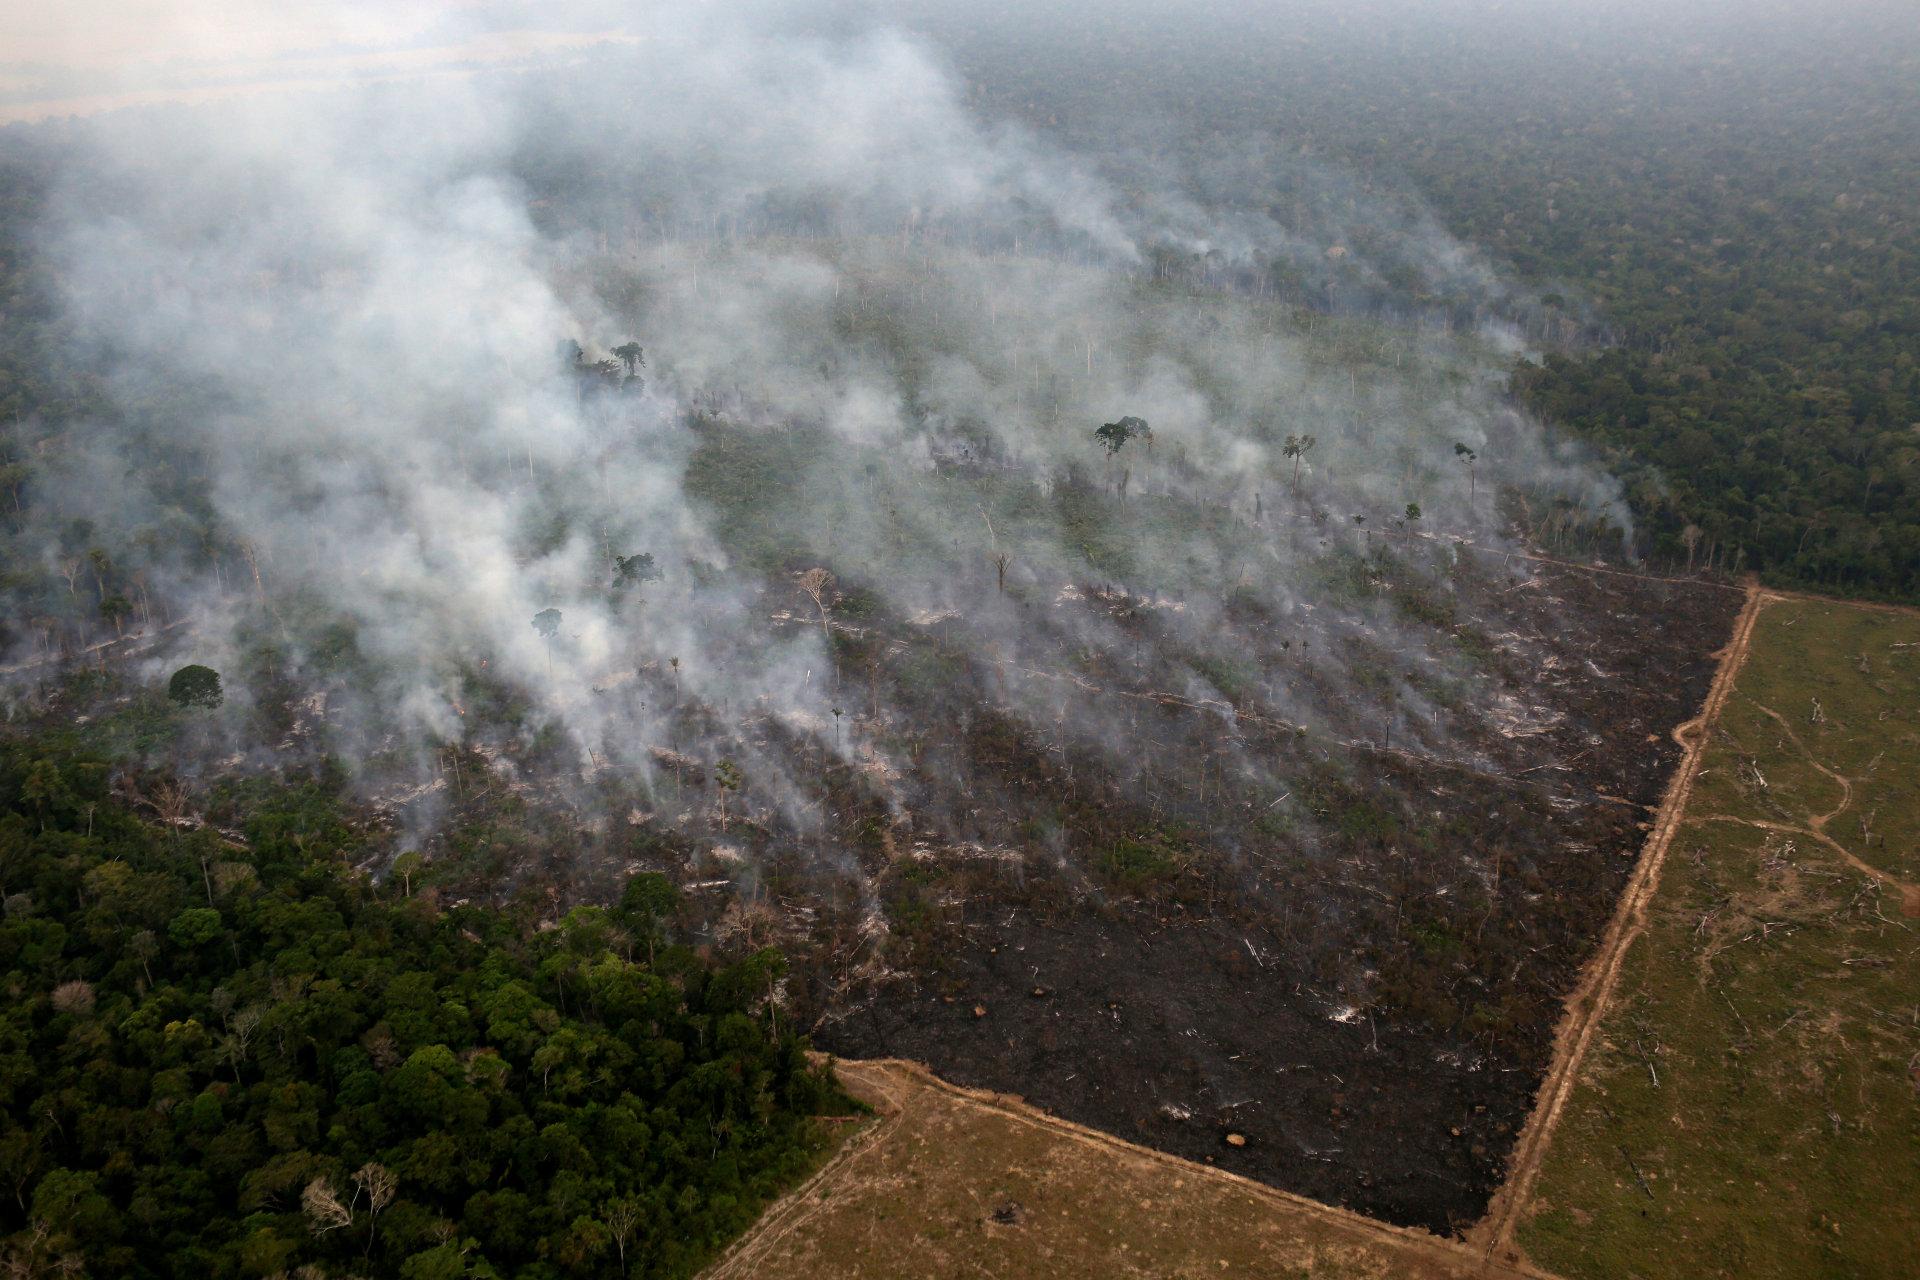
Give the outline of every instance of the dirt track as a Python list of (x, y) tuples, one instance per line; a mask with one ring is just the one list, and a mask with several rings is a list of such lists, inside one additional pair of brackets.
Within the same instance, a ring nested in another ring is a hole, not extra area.
[(1749, 586), (1745, 603), (1700, 716), (1673, 730), (1686, 753), (1673, 778), (1638, 865), (1600, 947), (1575, 991), (1568, 997), (1567, 1012), (1556, 1034), (1553, 1062), (1539, 1092), (1537, 1104), (1516, 1145), (1508, 1178), (1495, 1197), (1485, 1218), (1468, 1236), (1489, 1260), (1519, 1266), (1521, 1257), (1512, 1237), (1532, 1193), (1544, 1156), (1602, 1017), (1611, 1002), (1631, 943), (1644, 929), (1648, 907), (1658, 887), (1660, 870), (1684, 815), (1712, 729), (1746, 660), (1757, 621), (1764, 606), (1780, 597)]
[(1820, 761), (1778, 711), (1753, 701), (1754, 708), (1772, 720), (1809, 766), (1839, 788), (1841, 798), (1834, 808), (1822, 814), (1808, 814), (1801, 825), (1722, 814), (1701, 815), (1696, 821), (1738, 823), (1764, 830), (1800, 836), (1816, 841), (1860, 873), (1882, 884), (1899, 897), (1904, 915), (1920, 918), (1920, 884), (1911, 883), (1868, 863), (1827, 834), (1827, 826), (1851, 807), (1854, 801), (1854, 780), (1844, 776)]

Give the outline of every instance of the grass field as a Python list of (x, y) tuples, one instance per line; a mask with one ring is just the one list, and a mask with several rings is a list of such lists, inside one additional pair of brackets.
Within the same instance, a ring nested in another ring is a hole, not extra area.
[(1912, 1277), (1920, 1274), (1920, 886), (1920, 615), (1808, 600), (1771, 602), (1758, 619), (1750, 653), (1713, 734), (1647, 920), (1549, 1150), (1519, 1240), (1535, 1264), (1569, 1277)]
[(1467, 1276), (1524, 1274), (1501, 1269), (1483, 1272), (1472, 1255), (1419, 1233), (1382, 1226), (1048, 1117), (1019, 1103), (946, 1085), (907, 1063), (841, 1063), (842, 1082), (882, 1114), (823, 1175), (771, 1211), (736, 1251), (708, 1273), (707, 1280), (833, 1277), (851, 1280), (947, 1280), (952, 1277), (1113, 1280), (1129, 1277), (1256, 1277), (1277, 1280), (1465, 1280)]

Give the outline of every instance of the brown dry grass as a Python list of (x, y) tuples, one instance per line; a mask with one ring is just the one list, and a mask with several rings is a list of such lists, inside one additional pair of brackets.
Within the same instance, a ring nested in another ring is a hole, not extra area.
[(837, 1277), (906, 1280), (963, 1277), (1023, 1278), (1230, 1277), (1450, 1280), (1477, 1275), (1532, 1275), (1503, 1268), (1489, 1269), (1469, 1251), (1418, 1232), (1393, 1228), (1059, 1120), (1015, 1100), (946, 1084), (913, 1063), (847, 1062), (838, 1067), (845, 1086), (875, 1107), (879, 1115), (819, 1176), (775, 1207), (747, 1238), (709, 1272), (709, 1280)]

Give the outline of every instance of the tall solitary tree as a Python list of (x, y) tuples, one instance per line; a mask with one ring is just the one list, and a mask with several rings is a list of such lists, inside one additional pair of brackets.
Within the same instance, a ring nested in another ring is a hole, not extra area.
[(834, 584), (833, 574), (823, 567), (816, 567), (797, 574), (796, 579), (800, 591), (815, 605), (830, 654), (832, 640), (828, 601)]
[(978, 506), (978, 510), (989, 531), (992, 548), (992, 557), (997, 573), (997, 586), (1000, 593), (1004, 594), (1005, 576), (1011, 561), (1011, 555), (1000, 547), (994, 526), (983, 506)]
[(551, 676), (551, 643), (561, 624), (563, 615), (559, 609), (549, 607), (534, 615), (530, 624), (546, 642), (547, 654), (547, 664)]
[(1686, 572), (1690, 575), (1693, 571), (1696, 552), (1698, 546), (1704, 535), (1703, 530), (1696, 525), (1689, 523), (1683, 529), (1680, 535), (1680, 540), (1686, 549), (1688, 557)]
[(729, 758), (722, 758), (715, 767), (715, 779), (719, 794), (721, 826), (725, 832), (729, 820), (728, 801), (730, 796), (742, 788), (744, 781), (744, 773), (735, 761)]
[(1310, 434), (1299, 435), (1289, 434), (1286, 438), (1283, 448), (1283, 455), (1293, 462), (1292, 485), (1297, 498), (1299, 486), (1299, 470), (1302, 458), (1317, 445), (1317, 438)]
[[(1097, 440), (1105, 447), (1110, 464), (1123, 447), (1132, 439), (1144, 439), (1150, 457), (1153, 434), (1146, 421), (1136, 416), (1129, 415), (1111, 423), (1103, 424), (1094, 433)], [(1124, 501), (1131, 474), (1130, 468), (1125, 468), (1116, 489), (1119, 496)]]
[(630, 588), (660, 580), (663, 576), (651, 553), (642, 552), (631, 556), (614, 555), (614, 586), (618, 594)]
[(1115, 455), (1130, 441), (1137, 438), (1144, 440), (1150, 451), (1153, 434), (1147, 422), (1140, 417), (1128, 415), (1115, 422), (1104, 424), (1095, 430), (1095, 437), (1106, 449), (1109, 456)]
[(124, 622), (127, 616), (133, 612), (133, 605), (126, 597), (118, 593), (105, 596), (100, 602), (99, 610), (103, 618), (113, 624), (117, 636), (124, 634)]
[(168, 693), (171, 701), (184, 706), (209, 708), (219, 706), (223, 699), (221, 680), (217, 672), (203, 665), (191, 664), (176, 671), (169, 682)]
[(656, 872), (641, 872), (628, 881), (620, 900), (620, 909), (647, 943), (649, 966), (654, 962), (655, 943), (665, 939), (665, 926), (671, 922), (678, 905), (678, 891), (666, 875)]
[(1477, 494), (1477, 453), (1462, 442), (1456, 441), (1453, 446), (1454, 455), (1468, 468), (1470, 477), (1470, 502)]

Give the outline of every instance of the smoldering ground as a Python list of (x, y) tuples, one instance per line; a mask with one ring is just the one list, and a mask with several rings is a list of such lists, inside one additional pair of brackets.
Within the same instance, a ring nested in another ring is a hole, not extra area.
[[(1283, 505), (1286, 435), (1316, 437), (1302, 464), (1314, 502), (1382, 513), (1418, 500), (1428, 526), (1490, 532), (1492, 504), (1469, 512), (1453, 443), (1487, 449), (1485, 487), (1542, 483), (1610, 503), (1603, 479), (1552, 456), (1538, 432), (1500, 409), (1494, 359), (1470, 338), (1418, 331), (1303, 337), (1291, 308), (1153, 296), (1154, 260), (1213, 254), (1255, 270), (1266, 241), (1298, 260), (1298, 236), (1182, 189), (1116, 191), (1099, 168), (1006, 125), (972, 118), (932, 53), (900, 36), (767, 40), (689, 12), (663, 14), (643, 47), (599, 54), (555, 76), (532, 74), (339, 91), (106, 121), (77, 135), (70, 172), (45, 226), (69, 314), (96, 348), (119, 410), (35, 479), (45, 562), (72, 557), (75, 522), (179, 613), (217, 619), (239, 587), (303, 599), (349, 626), (375, 686), (327, 718), (330, 734), (457, 739), (464, 678), (480, 662), (563, 723), (585, 752), (634, 763), (654, 737), (646, 712), (591, 696), (610, 673), (677, 655), (686, 696), (771, 705), (819, 724), (825, 697), (804, 673), (828, 666), (809, 631), (744, 644), (746, 569), (686, 490), (689, 406), (721, 406), (730, 424), (824, 426), (818, 476), (792, 488), (768, 523), (819, 522), (805, 506), (856, 449), (903, 485), (960, 447), (1044, 485), (1073, 465), (1141, 493), (1272, 511)], [(913, 510), (886, 536), (880, 501), (834, 516), (831, 546), (797, 528), (791, 555), (848, 562), (911, 612), (960, 605), (953, 573), (889, 573), (887, 538), (982, 561), (997, 538), (972, 511)], [(620, 339), (641, 339), (652, 359), (645, 393), (589, 396), (554, 347), (577, 336), (597, 358)], [(1154, 590), (1206, 590), (1226, 572), (1222, 537), (1142, 538)], [(1056, 529), (1021, 528), (1009, 550), (1022, 580), (1112, 576)], [(646, 605), (617, 609), (608, 598), (613, 555), (653, 553), (665, 574)], [(1155, 457), (1099, 459), (1091, 429), (1128, 413), (1152, 424)], [(186, 545), (168, 527), (195, 523), (154, 473), (202, 484), (216, 546)], [(1280, 561), (1239, 565), (1240, 586), (1293, 606), (1302, 576)], [(546, 607), (565, 620), (548, 642), (528, 622)], [(232, 653), (218, 624), (201, 632), (217, 657)], [(1447, 275), (1468, 252), (1454, 246), (1432, 266)], [(1327, 243), (1312, 255), (1337, 264), (1350, 251)]]

